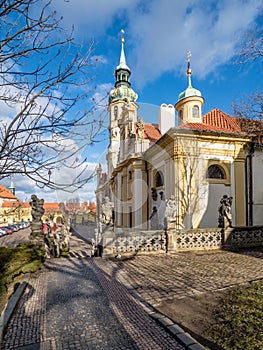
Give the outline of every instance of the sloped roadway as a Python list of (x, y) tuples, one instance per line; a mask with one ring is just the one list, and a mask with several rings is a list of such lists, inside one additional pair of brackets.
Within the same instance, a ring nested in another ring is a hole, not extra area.
[(60, 258), (58, 259), (50, 259), (46, 261), (44, 270), (37, 275), (31, 277), (8, 325), (2, 344), (2, 349), (45, 350), (63, 350), (74, 349), (78, 350), (99, 349), (104, 350), (150, 349), (154, 350), (163, 349), (185, 349), (176, 340), (147, 313), (145, 309), (116, 278), (117, 271), (108, 268), (107, 262), (100, 258)]

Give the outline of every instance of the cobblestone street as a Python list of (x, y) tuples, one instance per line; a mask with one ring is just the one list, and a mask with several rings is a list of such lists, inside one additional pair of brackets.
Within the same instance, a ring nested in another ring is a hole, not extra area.
[(54, 259), (47, 261), (45, 271), (36, 277), (30, 279), (25, 292), (20, 301), (15, 314), (8, 326), (2, 349), (42, 349), (46, 350), (75, 349), (185, 349), (181, 345), (150, 317), (141, 306), (116, 279), (114, 275), (106, 273), (111, 266), (101, 259)]
[(165, 300), (173, 300), (195, 295), (204, 292), (220, 290), (228, 287), (263, 278), (263, 251), (246, 250), (242, 253), (237, 253), (226, 251), (216, 251), (192, 253), (188, 252), (169, 255), (148, 255), (140, 256), (115, 263), (119, 268), (118, 274), (145, 300), (155, 307)]
[[(159, 325), (149, 311), (161, 305), (174, 305), (183, 298), (213, 291), (223, 290), (232, 286), (263, 278), (263, 253), (262, 249), (237, 252), (221, 251), (179, 253), (171, 255), (140, 255), (128, 258), (106, 260), (99, 258), (90, 258), (90, 245), (73, 235), (70, 243), (71, 253), (69, 258), (51, 259), (46, 261), (44, 270), (30, 278), (27, 286), (9, 323), (3, 340), (2, 349), (40, 350), (124, 349), (185, 349), (165, 328)], [(199, 349), (197, 346), (190, 349)]]

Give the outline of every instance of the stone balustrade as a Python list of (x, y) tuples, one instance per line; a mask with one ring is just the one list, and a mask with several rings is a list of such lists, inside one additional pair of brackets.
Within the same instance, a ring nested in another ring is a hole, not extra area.
[(159, 231), (138, 231), (132, 232), (114, 233), (106, 232), (105, 236), (102, 234), (103, 252), (103, 256), (122, 254), (127, 253), (133, 255), (140, 253), (150, 253), (155, 252), (162, 253), (166, 253), (166, 246), (167, 242), (166, 237), (166, 233), (161, 230)]
[(263, 226), (256, 226), (254, 227), (239, 227), (229, 228), (225, 230), (221, 228), (203, 228), (187, 230), (179, 230), (171, 229), (166, 232), (162, 230), (150, 231), (140, 231), (116, 233), (112, 231), (102, 235), (103, 256), (115, 256), (119, 254), (128, 254), (133, 255), (141, 253), (173, 253), (181, 251), (221, 249), (226, 248), (231, 249), (256, 246), (263, 246)]
[(168, 252), (178, 251), (193, 250), (216, 249), (220, 249), (222, 246), (222, 228), (212, 228), (210, 229), (194, 229), (185, 231), (183, 230), (177, 231), (179, 230), (172, 230), (168, 232)]
[(228, 228), (224, 233), (224, 245), (225, 247), (234, 248), (251, 247), (256, 246), (262, 246), (263, 244), (263, 226), (253, 226), (249, 227), (240, 227)]

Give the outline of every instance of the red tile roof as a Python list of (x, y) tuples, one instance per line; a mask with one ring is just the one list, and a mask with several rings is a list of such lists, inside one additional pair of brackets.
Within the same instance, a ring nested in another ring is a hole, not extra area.
[(190, 129), (204, 131), (208, 131), (223, 132), (230, 133), (247, 134), (241, 128), (239, 120), (226, 114), (217, 108), (215, 108), (203, 116), (202, 119), (203, 123), (184, 123), (177, 128), (184, 129)]
[(94, 213), (96, 213), (96, 204), (94, 202), (90, 202), (89, 206), (89, 210)]
[(146, 138), (150, 140), (150, 142), (156, 142), (161, 136), (161, 134), (158, 128), (158, 125), (156, 124), (145, 124), (144, 134), (146, 135), (145, 139)]
[(49, 202), (51, 203), (46, 202), (48, 203), (45, 202), (43, 208), (44, 206), (45, 211), (60, 211), (60, 208), (59, 203), (53, 202), (55, 203)]
[(96, 204), (93, 202), (88, 203), (88, 202), (81, 203), (77, 202), (75, 203), (74, 201), (73, 203), (69, 202), (70, 203), (66, 203), (65, 208), (67, 211), (79, 212), (85, 213), (90, 212), (90, 211), (95, 213), (96, 211)]
[(211, 125), (215, 127), (219, 127), (222, 131), (230, 132), (239, 133), (241, 132), (241, 128), (239, 123), (237, 119), (229, 116), (217, 108), (215, 108), (203, 116), (203, 123), (206, 124)]
[(224, 131), (220, 127), (212, 125), (201, 123), (185, 123), (177, 127), (180, 129), (189, 129), (203, 131), (215, 131), (220, 132)]
[(5, 186), (0, 186), (0, 198), (2, 198), (13, 199), (18, 200), (18, 198), (16, 196), (12, 194), (12, 192), (8, 190)]
[[(180, 129), (188, 129), (202, 131), (211, 131), (223, 133), (232, 133), (244, 135), (252, 135), (250, 136), (261, 135), (262, 137), (263, 131), (263, 121), (248, 120), (240, 118), (231, 117), (217, 108), (215, 108), (207, 113), (202, 117), (202, 123), (184, 123), (177, 127)], [(144, 139), (149, 139), (151, 143), (155, 143), (162, 136), (159, 130), (157, 124), (153, 124), (145, 123), (144, 128)], [(137, 126), (135, 122), (135, 131), (137, 135)]]
[(30, 206), (29, 202), (12, 201), (9, 201), (7, 200), (2, 203), (2, 208), (13, 208), (17, 207), (24, 208), (30, 208)]
[[(144, 126), (144, 139), (149, 139), (150, 142), (153, 143), (157, 141), (161, 136), (161, 134), (158, 128), (158, 125), (156, 124), (145, 123)], [(135, 131), (137, 135), (137, 126), (135, 122)]]

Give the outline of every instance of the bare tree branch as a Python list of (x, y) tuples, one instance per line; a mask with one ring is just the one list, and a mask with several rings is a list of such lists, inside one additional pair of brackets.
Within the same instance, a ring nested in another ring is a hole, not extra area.
[[(232, 107), (233, 115), (239, 119), (242, 130), (243, 131), (261, 138), (263, 134), (263, 91), (256, 91), (250, 95), (244, 96), (238, 100), (232, 103)], [(245, 64), (245, 63), (257, 60), (263, 60), (263, 27), (262, 23), (263, 15), (263, 7), (262, 5), (260, 14), (258, 18), (255, 26), (245, 33), (241, 40), (240, 45), (239, 52), (237, 58), (237, 64)], [(262, 70), (257, 73), (262, 75)]]
[[(0, 102), (5, 103), (9, 111), (7, 116), (0, 115), (0, 180), (12, 174), (21, 174), (27, 176), (39, 186), (46, 186), (52, 189), (61, 189), (73, 191), (79, 188), (89, 180), (92, 176), (85, 160), (78, 158), (78, 153), (88, 145), (93, 143), (104, 125), (106, 117), (106, 108), (102, 108), (91, 102), (91, 97), (94, 91), (93, 82), (95, 76), (92, 56), (94, 52), (94, 42), (90, 43), (88, 47), (78, 45), (74, 42), (73, 31), (65, 31), (61, 25), (61, 19), (51, 8), (51, 0), (1, 0), (0, 8)], [(64, 183), (63, 179), (54, 179), (54, 172), (59, 172), (62, 168), (75, 169), (77, 173), (70, 183)], [(107, 107), (104, 99), (102, 103)]]

